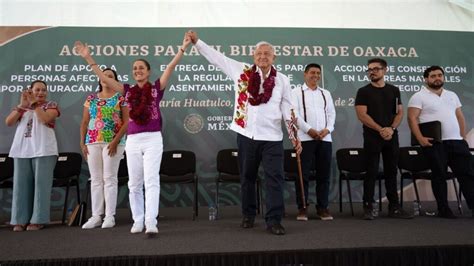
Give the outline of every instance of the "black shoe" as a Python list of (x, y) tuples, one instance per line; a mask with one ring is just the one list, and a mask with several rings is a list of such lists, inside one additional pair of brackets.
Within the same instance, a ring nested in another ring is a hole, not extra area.
[(241, 226), (243, 228), (253, 228), (254, 226), (254, 218), (252, 217), (244, 217), (242, 221)]
[(277, 223), (267, 227), (267, 231), (275, 235), (284, 235), (286, 233), (284, 228), (281, 224)]
[(440, 209), (438, 213), (438, 216), (442, 218), (452, 219), (456, 219), (457, 217), (453, 214), (452, 210), (448, 207), (446, 208)]
[(389, 217), (393, 218), (404, 219), (410, 219), (414, 218), (413, 214), (411, 214), (400, 208), (394, 208), (390, 210), (389, 211)]
[(363, 211), (364, 209), (363, 219), (366, 220), (374, 220), (375, 218), (374, 214), (373, 213), (373, 209), (370, 207), (366, 207), (365, 205)]

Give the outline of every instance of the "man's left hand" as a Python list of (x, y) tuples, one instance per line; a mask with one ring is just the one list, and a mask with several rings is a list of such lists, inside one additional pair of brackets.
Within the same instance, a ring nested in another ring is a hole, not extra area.
[(301, 153), (303, 149), (301, 143), (301, 141), (299, 140), (295, 140), (293, 141), (292, 142), (293, 146), (295, 150), (298, 155), (301, 154)]
[(321, 140), (329, 134), (329, 130), (326, 128), (322, 130), (319, 132), (319, 139), (321, 139)]
[(393, 129), (390, 127), (384, 127), (380, 132), (380, 136), (385, 140), (387, 141), (392, 139), (392, 137), (394, 133)]

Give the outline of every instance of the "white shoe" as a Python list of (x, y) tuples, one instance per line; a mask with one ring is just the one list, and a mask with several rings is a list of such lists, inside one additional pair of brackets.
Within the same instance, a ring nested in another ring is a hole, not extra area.
[(88, 220), (82, 227), (82, 229), (92, 229), (98, 227), (100, 227), (102, 223), (102, 220), (100, 216), (93, 216), (88, 219)]
[(146, 228), (145, 234), (151, 235), (154, 234), (158, 234), (159, 231), (156, 225), (147, 225)]
[(143, 231), (144, 227), (142, 223), (134, 223), (132, 227), (130, 232), (133, 234), (141, 233)]
[(103, 222), (101, 228), (105, 229), (106, 228), (111, 228), (115, 226), (115, 220), (113, 216), (107, 216), (109, 217), (105, 217)]

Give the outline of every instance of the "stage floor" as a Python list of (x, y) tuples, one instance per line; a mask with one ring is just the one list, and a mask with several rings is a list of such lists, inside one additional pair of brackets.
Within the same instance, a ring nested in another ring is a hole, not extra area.
[(295, 221), (296, 207), (287, 205), (287, 214), (282, 223), (288, 232), (283, 236), (275, 236), (266, 232), (263, 217), (257, 216), (255, 228), (243, 229), (239, 227), (241, 219), (239, 206), (222, 206), (220, 220), (208, 221), (208, 208), (200, 207), (200, 215), (196, 221), (192, 221), (191, 208), (164, 208), (160, 210), (159, 233), (155, 238), (149, 238), (144, 234), (130, 234), (131, 220), (128, 210), (124, 209), (118, 210), (116, 227), (109, 229), (101, 229), (83, 230), (78, 227), (71, 227), (55, 224), (49, 225), (43, 230), (32, 232), (13, 232), (10, 227), (4, 226), (0, 227), (0, 265), (22, 261), (27, 262), (31, 260), (61, 260), (108, 257), (161, 256), (189, 256), (201, 254), (235, 254), (275, 252), (330, 250), (413, 247), (463, 247), (474, 252), (474, 219), (466, 206), (464, 216), (451, 220), (427, 216), (419, 216), (412, 220), (404, 220), (388, 218), (385, 209), (375, 221), (366, 221), (361, 219), (362, 213), (360, 203), (355, 205), (356, 214), (353, 218), (350, 214), (349, 204), (345, 204), (345, 212), (339, 213), (336, 205), (330, 206), (335, 219), (331, 221), (320, 221), (315, 216), (314, 205), (310, 207), (310, 220), (306, 222)]

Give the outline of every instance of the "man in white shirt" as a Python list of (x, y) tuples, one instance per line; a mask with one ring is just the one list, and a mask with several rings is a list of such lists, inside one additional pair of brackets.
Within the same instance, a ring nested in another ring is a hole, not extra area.
[[(438, 66), (431, 66), (424, 71), (424, 78), (426, 86), (412, 96), (408, 104), (408, 123), (413, 134), (423, 148), (423, 152), (427, 157), (430, 163), (432, 174), (432, 178), (431, 182), (433, 193), (436, 199), (438, 207), (438, 216), (443, 218), (454, 219), (456, 217), (448, 206), (446, 176), (447, 178), (447, 167), (450, 167), (459, 182), (469, 208), (474, 210), (474, 174), (471, 162), (471, 154), (466, 140), (465, 119), (461, 109), (461, 104), (457, 95), (453, 92), (443, 88), (444, 82), (444, 70)], [(429, 138), (422, 135), (418, 124), (433, 121), (441, 121), (442, 142), (432, 142), (432, 138)]]
[[(265, 174), (266, 183), (266, 204), (267, 210), (265, 216), (268, 231), (276, 235), (285, 235), (285, 230), (281, 223), (284, 210), (283, 191), (284, 174), (283, 169), (283, 133), (281, 127), (282, 116), (287, 120), (291, 119), (290, 113), (292, 108), (290, 83), (288, 77), (276, 71), (273, 62), (275, 58), (273, 46), (265, 42), (258, 43), (253, 54), (254, 65), (249, 65), (229, 58), (209, 46), (197, 37), (197, 32), (189, 31), (188, 35), (199, 52), (212, 64), (216, 66), (231, 78), (235, 85), (235, 95), (234, 114), (230, 128), (237, 133), (238, 154), (241, 182), (241, 194), (243, 218), (241, 228), (253, 228), (256, 214), (256, 196), (255, 185), (260, 162), (262, 162)], [(297, 151), (301, 153), (301, 145), (294, 140)]]
[[(318, 86), (321, 79), (321, 65), (313, 63), (306, 65), (304, 73), (304, 80), (305, 82), (301, 88), (295, 88), (292, 92), (294, 104), (300, 121), (298, 135), (302, 143), (303, 150), (301, 154), (301, 161), (303, 176), (303, 182), (304, 198), (308, 199), (308, 181), (311, 174), (311, 169), (316, 169), (316, 192), (317, 204), (316, 208), (318, 217), (322, 220), (332, 220), (333, 218), (328, 209), (329, 182), (332, 156), (332, 142), (331, 133), (334, 129), (336, 114), (333, 100), (329, 91)], [(303, 205), (301, 194), (301, 187), (296, 179), (295, 186), (298, 211), (297, 220), (302, 221), (308, 221), (307, 210)]]

